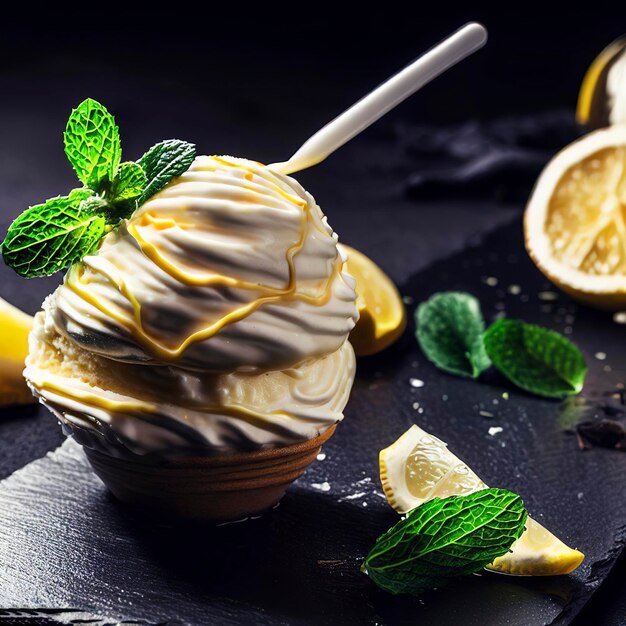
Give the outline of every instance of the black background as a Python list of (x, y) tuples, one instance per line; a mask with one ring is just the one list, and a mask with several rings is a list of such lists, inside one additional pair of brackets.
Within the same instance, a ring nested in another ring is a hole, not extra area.
[[(465, 2), (307, 3), (283, 5), (274, 3), (187, 4), (182, 2), (148, 6), (84, 3), (70, 7), (56, 4), (44, 10), (30, 6), (15, 6), (3, 12), (0, 44), (0, 211), (4, 225), (28, 205), (69, 190), (75, 181), (63, 155), (60, 134), (71, 107), (90, 95), (114, 111), (121, 130), (126, 159), (136, 159), (149, 144), (171, 136), (197, 142), (200, 153), (223, 153), (245, 156), (266, 162), (285, 159), (310, 134), (382, 80), (471, 18), (485, 23), (491, 36), (487, 47), (394, 111), (372, 133), (383, 133), (385, 126), (401, 120), (435, 124), (564, 108), (573, 110), (583, 73), (599, 50), (626, 31), (626, 8), (619, 4), (588, 3), (582, 11), (564, 3), (499, 3), (496, 8)], [(619, 606), (619, 581), (613, 581), (612, 588), (600, 593), (579, 623), (622, 624), (626, 614)], [(316, 177), (328, 177), (333, 168), (300, 176), (307, 187), (315, 189)], [(472, 213), (467, 213), (467, 231), (473, 228)], [(28, 305), (33, 311), (38, 307), (37, 296)]]

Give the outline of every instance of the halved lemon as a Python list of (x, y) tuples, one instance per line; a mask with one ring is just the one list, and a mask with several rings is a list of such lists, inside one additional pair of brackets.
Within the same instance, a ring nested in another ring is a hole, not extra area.
[(594, 307), (609, 310), (620, 310), (626, 308), (626, 126), (613, 126), (587, 135), (568, 146), (554, 157), (541, 174), (527, 206), (524, 221), (526, 247), (531, 257), (543, 273), (558, 287), (572, 296)]
[[(403, 514), (433, 498), (467, 494), (486, 488), (485, 483), (464, 463), (449, 451), (445, 443), (414, 425), (389, 447), (382, 450), (379, 457), (381, 482), (388, 501), (396, 511)], [(495, 560), (487, 569), (513, 575), (551, 576), (571, 573), (583, 562), (584, 554), (569, 547), (537, 522), (528, 517), (524, 533), (511, 547), (511, 551)]]
[(346, 245), (341, 245), (349, 257), (345, 266), (346, 271), (356, 279), (357, 302), (360, 318), (350, 335), (349, 339), (357, 356), (367, 356), (375, 354), (386, 348), (398, 339), (406, 327), (406, 311), (400, 295), (393, 281), (370, 259), (362, 253)]
[(585, 74), (579, 94), (576, 113), (576, 118), (579, 123), (592, 129), (602, 128), (612, 124), (626, 123), (626, 47), (626, 37), (622, 37), (613, 42), (598, 55)]
[(0, 298), (0, 406), (16, 404), (26, 404), (36, 402), (27, 386), (22, 373), (25, 366), (25, 360), (28, 353), (28, 337), (34, 318)]

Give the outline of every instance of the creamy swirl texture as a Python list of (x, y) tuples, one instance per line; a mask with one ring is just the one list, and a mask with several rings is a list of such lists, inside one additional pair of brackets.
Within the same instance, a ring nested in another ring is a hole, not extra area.
[(354, 282), (342, 271), (343, 263), (335, 236), (314, 199), (295, 180), (274, 173), (263, 166), (247, 160), (222, 157), (199, 157), (190, 169), (137, 211), (132, 219), (106, 238), (97, 255), (88, 257), (69, 272), (55, 299), (55, 322), (58, 328), (88, 350), (117, 360), (165, 362), (214, 372), (268, 370), (290, 367), (307, 358), (328, 354), (340, 348), (355, 323)]
[(346, 339), (357, 318), (353, 278), (343, 272), (344, 259), (337, 246), (337, 239), (316, 202), (295, 180), (275, 173), (259, 163), (231, 157), (198, 157), (190, 169), (136, 211), (132, 218), (106, 236), (98, 252), (73, 267), (37, 317), (25, 376), (38, 396), (84, 444), (118, 454), (201, 447), (216, 452), (285, 445), (316, 436), (341, 419), (354, 376), (354, 353)]

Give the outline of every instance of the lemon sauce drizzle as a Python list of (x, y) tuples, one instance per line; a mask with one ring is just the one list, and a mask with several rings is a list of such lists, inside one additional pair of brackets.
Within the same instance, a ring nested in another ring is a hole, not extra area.
[[(328, 236), (312, 219), (309, 203), (286, 192), (267, 176), (260, 176), (279, 194), (302, 209), (299, 240), (288, 249), (286, 256), (289, 274), (288, 283), (283, 289), (248, 282), (217, 274), (202, 276), (190, 274), (166, 259), (155, 245), (145, 240), (138, 231), (134, 224), (127, 223), (127, 230), (144, 254), (163, 271), (184, 285), (197, 286), (218, 286), (259, 291), (262, 295), (251, 302), (230, 312), (216, 322), (191, 334), (178, 346), (170, 347), (150, 335), (143, 326), (140, 303), (120, 276), (115, 277), (100, 268), (102, 275), (121, 293), (128, 299), (133, 309), (134, 324), (130, 325), (127, 315), (120, 311), (113, 310), (83, 288), (84, 266), (79, 266), (76, 272), (71, 271), (66, 282), (70, 289), (102, 313), (118, 323), (139, 343), (155, 356), (166, 361), (177, 361), (191, 344), (211, 338), (226, 326), (244, 319), (265, 304), (280, 301), (301, 301), (318, 307), (328, 303), (332, 295), (332, 284), (343, 265), (339, 254), (335, 260), (331, 274), (325, 282), (321, 295), (314, 296), (297, 292), (297, 281), (294, 258), (303, 247), (306, 239), (306, 227), (310, 222), (319, 231)], [(171, 218), (157, 218), (147, 212), (139, 216), (158, 230), (183, 226)], [(227, 166), (246, 170), (241, 165), (213, 156), (217, 162)], [(247, 171), (245, 178), (253, 174)]]

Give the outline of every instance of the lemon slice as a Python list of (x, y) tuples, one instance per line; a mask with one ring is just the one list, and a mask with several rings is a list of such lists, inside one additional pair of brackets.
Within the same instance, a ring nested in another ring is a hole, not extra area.
[[(435, 497), (443, 498), (452, 495), (465, 495), (487, 487), (483, 481), (464, 463), (449, 451), (446, 444), (413, 424), (395, 443), (379, 452), (380, 474), (384, 492), (391, 506), (399, 513), (404, 513)], [(487, 569), (514, 575), (550, 576), (570, 573), (580, 565), (584, 557), (582, 553), (569, 547), (534, 520), (528, 518), (525, 532), (511, 547), (511, 551), (495, 560)]]
[(589, 305), (608, 310), (626, 309), (626, 126), (614, 126), (603, 130), (596, 131), (571, 144), (554, 157), (541, 174), (526, 209), (524, 223), (527, 250), (538, 267), (556, 286)]
[(27, 386), (22, 374), (26, 357), (28, 353), (28, 336), (33, 324), (33, 318), (0, 298), (0, 406), (15, 404), (24, 404), (36, 402)]
[(346, 245), (342, 245), (343, 250), (347, 253), (348, 259), (345, 265), (346, 271), (356, 279), (357, 303), (360, 317), (349, 338), (357, 356), (367, 356), (380, 352), (398, 339), (406, 327), (406, 311), (400, 295), (393, 281), (370, 259), (360, 252)]
[(597, 56), (585, 74), (579, 94), (576, 113), (577, 122), (590, 128), (595, 129), (618, 123), (626, 123), (626, 86), (624, 80), (626, 69), (626, 37), (622, 37), (609, 45)]

